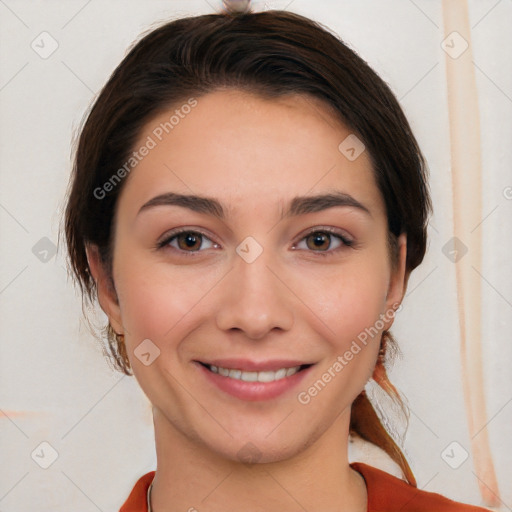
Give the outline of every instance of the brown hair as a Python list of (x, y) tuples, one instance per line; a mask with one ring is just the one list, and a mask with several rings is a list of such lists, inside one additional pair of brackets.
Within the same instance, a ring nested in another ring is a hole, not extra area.
[[(327, 29), (312, 20), (290, 12), (276, 10), (256, 13), (215, 14), (177, 19), (151, 31), (136, 43), (113, 73), (94, 103), (79, 136), (65, 216), (65, 232), (72, 273), (80, 287), (84, 299), (95, 300), (96, 288), (87, 262), (86, 245), (96, 245), (105, 267), (111, 277), (113, 220), (116, 205), (124, 180), (98, 197), (96, 193), (129, 158), (137, 138), (145, 124), (163, 111), (179, 103), (221, 88), (237, 88), (269, 98), (292, 94), (309, 95), (322, 100), (331, 111), (364, 142), (372, 161), (376, 181), (386, 205), (390, 242), (392, 247), (401, 233), (407, 233), (407, 251), (406, 270), (409, 274), (422, 261), (426, 247), (426, 226), (431, 207), (426, 178), (426, 164), (403, 112), (389, 87), (358, 55)], [(350, 429), (387, 452), (399, 465), (410, 483), (416, 486), (414, 477), (404, 456), (383, 425), (363, 390), (352, 405)], [(384, 331), (373, 379), (406, 411), (398, 393), (388, 380), (385, 368), (386, 346), (395, 342), (389, 333)], [(105, 329), (110, 357), (115, 367), (128, 375), (132, 375), (124, 343), (108, 325)]]

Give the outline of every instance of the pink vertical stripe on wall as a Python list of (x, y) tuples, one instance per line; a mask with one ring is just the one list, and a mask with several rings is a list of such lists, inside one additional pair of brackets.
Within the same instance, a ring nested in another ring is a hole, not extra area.
[(442, 44), (445, 53), (450, 131), (451, 165), (453, 192), (454, 237), (458, 241), (454, 245), (454, 250), (459, 250), (463, 243), (467, 248), (467, 254), (459, 259), (455, 253), (455, 264), (460, 331), (463, 388), (473, 459), (480, 492), (486, 506), (496, 506), (500, 504), (498, 485), (489, 444), (482, 358), (481, 297), (481, 278), (478, 272), (482, 267), (482, 241), (480, 224), (482, 219), (482, 176), (480, 126), (477, 89), (472, 58), (471, 36), (467, 0), (443, 0), (444, 40)]

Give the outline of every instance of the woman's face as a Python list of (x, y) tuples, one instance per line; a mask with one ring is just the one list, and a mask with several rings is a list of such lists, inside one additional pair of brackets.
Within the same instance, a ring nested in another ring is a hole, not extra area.
[(349, 407), (373, 373), (382, 331), (392, 324), (393, 312), (404, 291), (405, 244), (401, 236), (400, 265), (393, 271), (387, 245), (386, 209), (373, 175), (369, 156), (360, 143), (316, 100), (299, 96), (268, 100), (236, 90), (213, 92), (188, 103), (190, 108), (177, 106), (147, 124), (134, 150), (146, 154), (130, 173), (119, 198), (115, 223), (113, 274), (117, 298), (110, 296), (99, 267), (92, 261), (93, 271), (99, 278), (99, 299), (117, 332), (123, 332), (135, 377), (169, 429), (207, 450), (234, 460), (248, 456), (264, 462), (283, 459), (301, 452), (331, 428), (348, 429)]

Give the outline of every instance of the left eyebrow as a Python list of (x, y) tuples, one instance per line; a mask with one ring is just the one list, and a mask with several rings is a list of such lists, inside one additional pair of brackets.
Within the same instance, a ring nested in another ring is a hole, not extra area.
[(332, 193), (310, 196), (297, 196), (291, 200), (289, 208), (281, 217), (281, 219), (288, 217), (305, 214), (318, 212), (329, 208), (342, 206), (347, 207), (354, 207), (366, 213), (371, 216), (370, 210), (360, 202), (350, 195), (342, 192), (332, 192)]
[[(288, 210), (281, 214), (281, 220), (285, 218), (305, 214), (319, 212), (334, 207), (351, 207), (356, 208), (366, 213), (371, 216), (370, 210), (360, 202), (350, 195), (342, 192), (331, 192), (333, 193), (322, 194), (311, 196), (296, 196), (290, 201)], [(140, 209), (138, 214), (147, 209), (158, 206), (177, 206), (189, 209), (196, 212), (212, 215), (220, 219), (225, 219), (225, 212), (223, 206), (218, 200), (203, 196), (191, 195), (187, 195), (170, 192), (155, 197), (146, 202)]]

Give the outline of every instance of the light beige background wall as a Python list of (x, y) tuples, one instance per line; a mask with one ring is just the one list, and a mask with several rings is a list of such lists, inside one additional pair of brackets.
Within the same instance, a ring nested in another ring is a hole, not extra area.
[[(85, 0), (51, 1), (0, 0), (0, 292), (0, 510), (12, 512), (117, 511), (138, 477), (155, 467), (151, 412), (147, 400), (134, 380), (111, 371), (81, 317), (81, 304), (65, 272), (65, 247), (56, 247), (70, 165), (71, 139), (92, 100), (134, 39), (155, 23), (183, 15), (213, 12), (220, 6), (217, 0), (172, 1)], [(284, 8), (312, 17), (332, 28), (380, 73), (400, 100), (429, 163), (435, 212), (431, 222), (429, 251), (423, 265), (413, 273), (402, 312), (397, 317), (394, 332), (404, 354), (390, 373), (391, 380), (406, 397), (411, 410), (410, 424), (404, 447), (421, 488), (480, 505), (481, 499), (471, 456), (465, 462), (448, 464), (443, 452), (454, 441), (467, 452), (471, 451), (463, 395), (455, 275), (455, 264), (442, 249), (453, 236), (449, 130), (442, 9), (441, 1), (414, 0), (314, 1), (255, 1), (255, 9)], [(482, 290), (484, 390), (487, 402), (487, 430), (501, 494), (501, 510), (512, 510), (512, 269), (512, 1), (471, 0), (469, 6), (473, 55), (480, 113), (483, 167), (482, 222), (476, 227), (483, 239)], [(351, 455), (395, 471), (382, 457), (357, 444)]]

